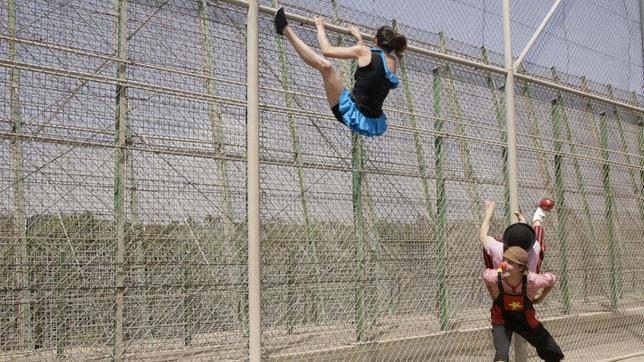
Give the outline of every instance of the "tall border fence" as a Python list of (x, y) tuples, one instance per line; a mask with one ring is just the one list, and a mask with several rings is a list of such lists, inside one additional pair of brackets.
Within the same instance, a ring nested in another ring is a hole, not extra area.
[[(272, 17), (278, 2), (262, 2), (257, 19), (249, 18), (248, 2), (239, 0), (65, 0), (0, 0), (0, 360), (245, 360), (255, 345), (266, 360), (433, 360), (478, 361), (494, 355), (488, 313), (492, 302), (479, 276), (484, 268), (478, 236), (485, 200), (495, 200), (498, 206), (491, 232), (500, 234), (518, 208), (529, 216), (542, 196), (556, 199), (556, 207), (544, 222), (546, 251), (542, 270), (556, 273), (559, 282), (537, 311), (570, 360), (605, 360), (644, 351), (644, 134), (642, 94), (527, 62), (514, 71), (498, 52), (453, 41), (448, 34), (428, 32), (398, 21), (355, 10), (339, 0), (285, 1), (294, 30), (309, 44), (317, 46), (312, 17), (325, 15), (333, 44), (349, 45), (348, 24), (360, 25), (366, 37), (385, 23), (408, 36), (410, 46), (397, 67), (402, 83), (384, 103), (390, 126), (384, 137), (366, 138), (351, 134), (330, 112), (318, 73), (303, 64), (289, 43), (274, 34)], [(257, 66), (247, 61), (247, 27), (259, 26)], [(259, 172), (258, 210), (251, 210), (247, 185), (251, 172)], [(247, 135), (250, 108), (258, 111), (258, 142)], [(341, 60), (335, 63), (349, 87), (356, 64)], [(514, 94), (513, 131), (508, 127), (508, 93)], [(258, 169), (249, 171), (250, 147), (258, 148)], [(257, 67), (259, 82), (247, 84), (250, 67)], [(528, 348), (516, 358), (538, 359)], [(259, 92), (254, 105), (247, 86)], [(251, 282), (259, 275), (261, 288)]]

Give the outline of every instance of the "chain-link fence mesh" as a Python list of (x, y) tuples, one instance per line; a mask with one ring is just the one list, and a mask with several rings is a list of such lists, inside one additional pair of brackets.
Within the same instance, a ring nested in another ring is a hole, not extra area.
[[(237, 360), (247, 358), (248, 333), (246, 199), (246, 8), (214, 1), (8, 1), (0, 2), (0, 150), (0, 304), (0, 359), (39, 360), (64, 359)], [(301, 61), (290, 44), (274, 34), (271, 14), (260, 13), (260, 142), (262, 277), (262, 355), (285, 360), (488, 360), (494, 352), (489, 325), (490, 298), (479, 276), (483, 268), (478, 234), (485, 199), (499, 204), (492, 232), (499, 235), (508, 221), (504, 76), (408, 51), (398, 67), (402, 84), (385, 102), (390, 128), (384, 137), (358, 138), (332, 118), (319, 74)], [(520, 80), (516, 86), (520, 206), (528, 217), (541, 197), (552, 197), (558, 205), (545, 222), (546, 248), (544, 268), (560, 278), (555, 288), (537, 312), (570, 360), (598, 360), (642, 351), (644, 329), (642, 259), (644, 208), (644, 135), (641, 112)], [(498, 66), (503, 64), (500, 5), (490, 1), (445, 1), (444, 7), (454, 6), (450, 20), (425, 5), (307, 0), (283, 2), (288, 11), (308, 17), (326, 16), (329, 23), (356, 24), (369, 33), (384, 24), (393, 24), (416, 46)], [(582, 0), (565, 3), (524, 63), (526, 73), (634, 104), (641, 102), (641, 56), (624, 61), (608, 49), (610, 66), (592, 58), (610, 38), (594, 43), (557, 32), (582, 22), (578, 7), (612, 10), (599, 24), (626, 23), (615, 47), (628, 46), (631, 55), (639, 36), (632, 1), (623, 2), (626, 16), (611, 5)], [(513, 2), (513, 30), (527, 39), (550, 7), (532, 2)], [(318, 49), (313, 26), (291, 23), (303, 40)], [(348, 45), (353, 39), (329, 32), (332, 43)], [(546, 53), (561, 54), (560, 40), (571, 49), (560, 62)], [(352, 64), (336, 62), (349, 84)], [(582, 59), (601, 68), (585, 74)], [(423, 25), (436, 18), (444, 30)]]

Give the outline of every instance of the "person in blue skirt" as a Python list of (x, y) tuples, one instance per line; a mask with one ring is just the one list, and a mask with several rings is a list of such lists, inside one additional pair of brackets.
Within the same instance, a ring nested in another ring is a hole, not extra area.
[[(398, 86), (399, 81), (395, 74), (397, 67), (398, 60), (407, 47), (407, 42), (405, 36), (396, 32), (389, 26), (383, 26), (377, 31), (373, 41), (374, 47), (369, 47), (363, 44), (360, 31), (355, 27), (349, 27), (350, 32), (358, 40), (355, 45), (348, 47), (334, 47), (328, 40), (325, 33), (325, 21), (320, 18), (315, 19), (318, 39), (323, 56), (317, 53), (300, 39), (289, 25), (283, 8), (278, 8), (274, 18), (276, 32), (286, 37), (306, 64), (319, 70), (322, 76), (327, 99), (334, 115), (338, 121), (347, 126), (354, 132), (367, 136), (380, 136), (387, 130), (387, 118), (382, 109), (382, 105), (390, 90)], [(340, 75), (331, 62), (326, 57), (341, 59), (357, 59), (358, 65), (355, 74), (355, 84), (353, 90), (349, 91), (343, 83)]]

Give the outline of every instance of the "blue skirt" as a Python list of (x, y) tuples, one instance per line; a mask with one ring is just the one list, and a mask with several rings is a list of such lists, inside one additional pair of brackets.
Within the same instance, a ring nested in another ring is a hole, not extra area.
[(378, 136), (383, 134), (387, 130), (387, 126), (386, 122), (387, 118), (384, 112), (378, 117), (374, 118), (363, 115), (358, 108), (355, 102), (351, 99), (349, 91), (346, 88), (341, 95), (337, 106), (339, 113), (335, 115), (339, 120), (353, 131), (362, 135), (369, 136)]

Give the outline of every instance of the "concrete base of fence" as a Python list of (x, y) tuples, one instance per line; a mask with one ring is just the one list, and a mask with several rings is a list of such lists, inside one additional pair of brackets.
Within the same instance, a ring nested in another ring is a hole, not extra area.
[[(358, 344), (327, 350), (323, 350), (307, 353), (299, 353), (270, 357), (268, 361), (333, 361), (337, 360), (376, 361), (407, 360), (480, 361), (482, 357), (492, 358), (494, 354), (491, 332), (491, 328), (457, 331), (403, 339)], [(567, 359), (591, 361), (614, 356), (644, 350), (644, 309), (640, 309), (615, 313), (596, 313), (542, 320), (563, 349)], [(537, 356), (533, 349), (528, 348), (529, 356)], [(446, 346), (453, 346), (449, 350)]]
[[(307, 328), (306, 333), (288, 335), (279, 330), (264, 330), (264, 338), (267, 343), (263, 351), (265, 361), (392, 361), (396, 360), (423, 361), (433, 360), (450, 361), (479, 361), (493, 357), (494, 350), (490, 328), (458, 329), (448, 332), (404, 338), (386, 338), (400, 333), (401, 323), (378, 326), (380, 332), (375, 341), (313, 351), (311, 345), (345, 338), (351, 334), (352, 328), (333, 329), (337, 326), (320, 326)], [(634, 307), (617, 312), (597, 312), (541, 319), (562, 348), (568, 360), (597, 361), (601, 360), (612, 361), (619, 356), (627, 356), (644, 350), (644, 307)], [(216, 360), (239, 361), (246, 360), (246, 351), (243, 347), (244, 335), (233, 332), (195, 334), (191, 346), (183, 346), (183, 338), (135, 340), (126, 341), (123, 360), (167, 361), (172, 360)], [(69, 348), (65, 350), (64, 360), (76, 360), (110, 361), (107, 347), (94, 346)], [(56, 360), (55, 349), (30, 351), (0, 351), (0, 361), (17, 359), (23, 361)], [(402, 321), (407, 334), (410, 329), (411, 320)], [(418, 325), (428, 326), (438, 323), (418, 320)], [(528, 347), (529, 357), (536, 356), (534, 349)], [(464, 320), (458, 325), (465, 326), (469, 323)], [(422, 334), (422, 326), (417, 331)]]

